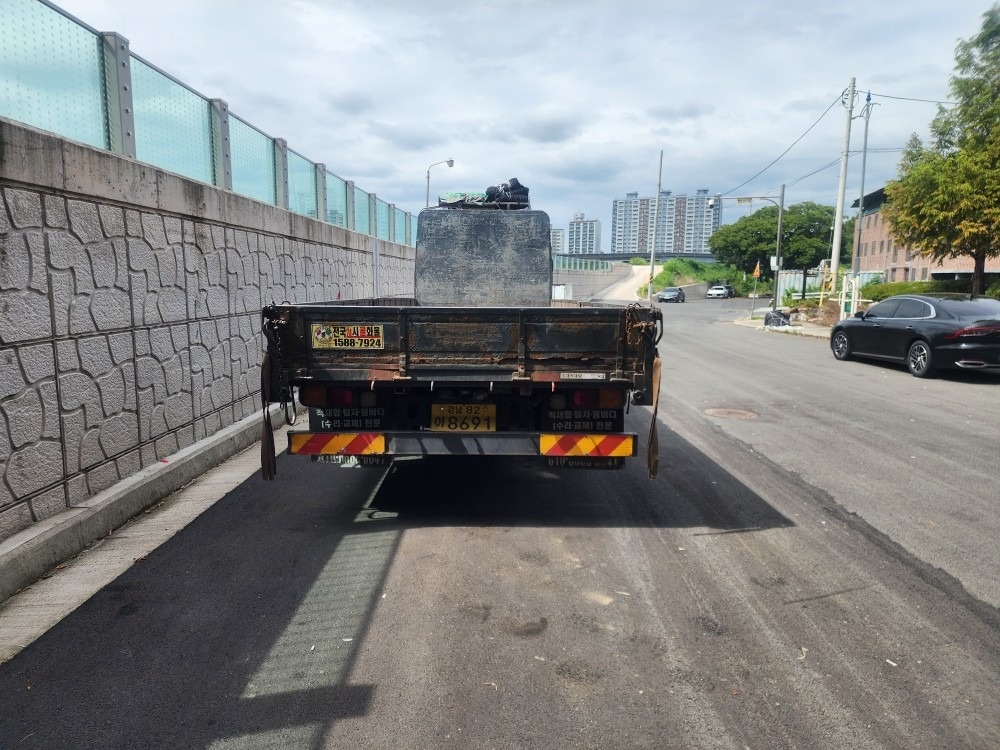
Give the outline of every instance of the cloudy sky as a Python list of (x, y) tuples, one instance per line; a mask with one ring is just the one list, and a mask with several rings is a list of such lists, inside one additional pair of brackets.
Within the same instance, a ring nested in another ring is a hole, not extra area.
[[(154, 3), (114, 0), (55, 0), (55, 4), (93, 28), (123, 34), (135, 53), (207, 97), (226, 99), (232, 112), (269, 135), (287, 139), (290, 148), (406, 211), (423, 207), (427, 166), (453, 157), (456, 166), (436, 165), (431, 171), (431, 191), (480, 190), (514, 176), (530, 188), (533, 207), (548, 211), (555, 227), (566, 226), (576, 212), (601, 220), (604, 246), (610, 244), (612, 200), (632, 192), (654, 196), (663, 151), (662, 189), (689, 195), (702, 188), (732, 196), (773, 196), (786, 184), (786, 206), (808, 200), (835, 206), (847, 111), (840, 101), (853, 76), (859, 89), (856, 116), (868, 91), (872, 96), (865, 189), (868, 193), (895, 176), (901, 150), (912, 132), (924, 137), (938, 101), (948, 101), (956, 41), (976, 35), (992, 0), (839, 0), (717, 0), (709, 3), (675, 0), (244, 0), (174, 0)], [(853, 120), (846, 194), (848, 207), (860, 193), (864, 119)], [(733, 221), (746, 210), (726, 202), (723, 221)]]

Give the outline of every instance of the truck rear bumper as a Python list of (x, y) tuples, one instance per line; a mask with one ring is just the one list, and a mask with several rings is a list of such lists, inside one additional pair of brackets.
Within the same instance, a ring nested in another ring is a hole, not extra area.
[(393, 431), (340, 433), (289, 431), (288, 436), (288, 452), (295, 455), (416, 456), (445, 455), (518, 456), (539, 456), (557, 458), (596, 457), (627, 457), (637, 455), (637, 435), (633, 433), (556, 433), (534, 432), (472, 433), (412, 432)]

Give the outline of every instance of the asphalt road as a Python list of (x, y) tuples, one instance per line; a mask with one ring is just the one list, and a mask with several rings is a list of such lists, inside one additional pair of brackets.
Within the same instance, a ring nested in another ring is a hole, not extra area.
[[(0, 669), (0, 748), (586, 748), (890, 748), (991, 749), (1000, 746), (1000, 618), (998, 614), (996, 448), (1000, 443), (1000, 379), (968, 374), (921, 382), (899, 368), (833, 360), (824, 341), (733, 326), (746, 300), (693, 301), (665, 308), (664, 387), (660, 411), (661, 476), (650, 482), (640, 464), (619, 472), (550, 472), (517, 460), (408, 461), (385, 475), (376, 470), (340, 470), (282, 456), (274, 484), (252, 475), (167, 542), (147, 554)], [(644, 436), (649, 412), (640, 407), (628, 425)]]

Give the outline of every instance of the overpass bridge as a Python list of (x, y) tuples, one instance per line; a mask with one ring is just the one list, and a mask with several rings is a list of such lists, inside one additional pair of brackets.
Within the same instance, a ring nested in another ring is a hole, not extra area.
[[(205, 98), (130, 52), (121, 34), (97, 32), (45, 0), (5, 0), (0, 5), (0, 27), (24, 44), (6, 44), (0, 55), (0, 309), (0, 601), (216, 463), (259, 439), (260, 309), (269, 302), (413, 295), (415, 217), (327, 171), (229, 112), (225, 101)], [(618, 279), (617, 269), (562, 271), (580, 293), (594, 293)], [(62, 88), (54, 89), (38, 70), (59, 77)]]

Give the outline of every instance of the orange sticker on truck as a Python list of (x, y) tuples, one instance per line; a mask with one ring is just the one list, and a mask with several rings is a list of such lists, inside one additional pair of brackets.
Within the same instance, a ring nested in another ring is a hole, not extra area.
[(539, 453), (545, 456), (578, 457), (588, 456), (595, 457), (619, 457), (635, 455), (635, 446), (633, 434), (540, 434), (539, 439)]
[(289, 453), (297, 455), (361, 455), (384, 454), (386, 450), (386, 444), (385, 435), (378, 433), (307, 433), (293, 432), (288, 434), (289, 440)]

